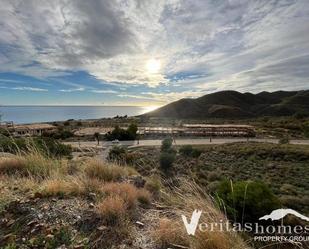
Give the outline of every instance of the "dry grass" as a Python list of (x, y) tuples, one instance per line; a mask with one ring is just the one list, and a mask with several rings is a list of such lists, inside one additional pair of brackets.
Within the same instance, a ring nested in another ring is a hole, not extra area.
[(226, 233), (218, 231), (215, 231), (211, 232), (201, 232), (197, 233), (196, 238), (195, 249), (229, 249), (233, 248), (233, 240), (229, 237), (233, 235), (232, 234), (230, 235)]
[(117, 196), (121, 197), (124, 201), (127, 208), (128, 209), (133, 209), (136, 207), (138, 195), (138, 191), (136, 187), (131, 184), (127, 183), (108, 183), (102, 186), (102, 193), (108, 196)]
[(109, 196), (97, 205), (97, 212), (100, 216), (105, 222), (106, 224), (110, 225), (114, 225), (118, 224), (125, 219), (126, 211), (126, 204), (124, 200), (119, 196)]
[(23, 176), (26, 172), (26, 166), (25, 161), (20, 159), (21, 158), (3, 158), (1, 159), (0, 160), (0, 174), (11, 175), (22, 174)]
[(71, 178), (63, 179), (51, 179), (47, 180), (42, 183), (43, 187), (42, 188), (41, 194), (46, 197), (53, 196), (58, 196), (62, 197), (67, 196), (76, 196), (85, 194), (86, 190), (84, 185), (82, 181), (78, 178), (70, 177)]
[(148, 190), (144, 189), (138, 189), (137, 195), (137, 199), (139, 203), (143, 205), (145, 207), (149, 206), (151, 203), (152, 196), (150, 192)]
[[(216, 208), (212, 199), (201, 189), (194, 183), (184, 179), (178, 179), (178, 182), (173, 182), (170, 188), (162, 193), (163, 204), (166, 205), (168, 214), (178, 218), (182, 215), (186, 215), (186, 217), (191, 217), (193, 211), (197, 209), (203, 211), (202, 215), (199, 222), (208, 224), (215, 223), (219, 224), (227, 222), (227, 218)], [(191, 248), (198, 249), (230, 249), (235, 248), (244, 249), (248, 248), (236, 233), (224, 231), (214, 231), (198, 232), (194, 238), (184, 235), (189, 239)], [(170, 241), (174, 240), (174, 233), (168, 234), (167, 232), (166, 236), (170, 236), (171, 238), (164, 238), (165, 241)], [(181, 228), (185, 226), (180, 223)], [(158, 240), (160, 246), (162, 241)], [(177, 223), (172, 226), (177, 226)]]
[(153, 194), (157, 196), (158, 196), (162, 187), (161, 179), (157, 176), (152, 176), (148, 178), (145, 185), (145, 188)]
[(19, 155), (14, 158), (1, 159), (0, 164), (0, 174), (12, 175), (21, 176), (31, 176), (35, 177), (46, 178), (50, 176), (62, 174), (62, 175), (67, 173), (67, 161), (63, 160), (58, 160), (47, 157), (38, 152), (33, 151), (33, 152), (23, 155)]
[(172, 246), (173, 245), (177, 245), (186, 247), (189, 246), (189, 242), (188, 238), (189, 238), (183, 229), (183, 225), (171, 220), (167, 218), (163, 218), (159, 220), (159, 222), (158, 226), (156, 229), (153, 233), (153, 237), (155, 241), (159, 248), (167, 248)]
[(148, 191), (144, 189), (137, 189), (134, 185), (127, 183), (106, 183), (106, 184), (102, 186), (101, 190), (104, 195), (109, 196), (120, 196), (125, 202), (126, 206), (128, 210), (133, 210), (136, 206), (138, 202), (144, 206), (150, 205), (152, 197), (149, 191)]
[(131, 175), (138, 175), (138, 173), (132, 168), (115, 165), (103, 163), (103, 162), (96, 160), (90, 160), (86, 162), (85, 173), (88, 177), (92, 178), (96, 178), (103, 181), (109, 182), (114, 181), (118, 181), (122, 178)]

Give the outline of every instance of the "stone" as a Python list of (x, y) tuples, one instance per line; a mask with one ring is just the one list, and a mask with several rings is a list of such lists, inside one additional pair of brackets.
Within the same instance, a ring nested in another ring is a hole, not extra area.
[(144, 227), (145, 225), (145, 224), (139, 221), (136, 221), (135, 224), (136, 224), (140, 227)]

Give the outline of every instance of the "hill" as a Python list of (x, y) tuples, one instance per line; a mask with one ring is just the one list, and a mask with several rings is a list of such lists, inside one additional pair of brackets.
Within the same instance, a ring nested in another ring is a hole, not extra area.
[(187, 118), (243, 118), (267, 116), (288, 116), (293, 115), (296, 113), (302, 113), (309, 116), (309, 90), (304, 91), (290, 91), (262, 92), (257, 94), (247, 93), (242, 93), (235, 91), (222, 91), (205, 95), (195, 99), (183, 99), (173, 102), (154, 111), (145, 114), (142, 116), (151, 117), (165, 117), (186, 119)]

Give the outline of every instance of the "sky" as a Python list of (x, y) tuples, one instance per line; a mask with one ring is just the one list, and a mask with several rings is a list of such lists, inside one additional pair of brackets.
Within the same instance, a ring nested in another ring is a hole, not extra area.
[(157, 106), (182, 98), (191, 98), (222, 90), (234, 90), (242, 92), (254, 92), (284, 90), (308, 90), (309, 81), (309, 0), (105, 0), (0, 0), (0, 105), (112, 105)]

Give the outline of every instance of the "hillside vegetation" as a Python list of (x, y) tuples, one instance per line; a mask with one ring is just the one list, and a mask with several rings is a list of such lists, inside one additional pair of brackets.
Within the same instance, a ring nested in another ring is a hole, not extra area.
[(50, 157), (39, 150), (27, 150), (27, 152), (6, 158), (0, 158), (0, 249), (15, 249), (45, 248), (50, 249), (63, 248), (95, 248), (106, 249), (117, 248), (126, 249), (181, 248), (204, 249), (244, 249), (249, 248), (241, 238), (233, 232), (217, 232), (198, 234), (195, 238), (188, 236), (180, 218), (183, 213), (189, 218), (195, 208), (199, 208), (209, 215), (202, 218), (204, 222), (219, 222), (227, 218), (216, 208), (213, 201), (195, 184), (183, 179), (174, 180), (172, 185), (154, 176), (143, 177), (133, 168), (86, 158), (78, 160)]

